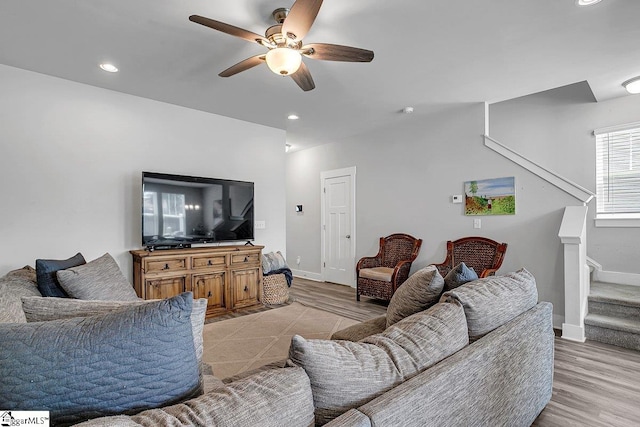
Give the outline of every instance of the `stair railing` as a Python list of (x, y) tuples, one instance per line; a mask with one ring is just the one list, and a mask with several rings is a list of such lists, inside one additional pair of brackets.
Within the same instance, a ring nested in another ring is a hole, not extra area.
[(589, 269), (587, 262), (586, 245), (586, 230), (587, 206), (567, 206), (565, 210), (558, 235), (564, 246), (564, 285), (565, 307), (565, 320), (562, 326), (562, 338), (574, 341), (585, 342), (585, 334), (584, 319), (587, 313), (587, 300), (590, 288)]

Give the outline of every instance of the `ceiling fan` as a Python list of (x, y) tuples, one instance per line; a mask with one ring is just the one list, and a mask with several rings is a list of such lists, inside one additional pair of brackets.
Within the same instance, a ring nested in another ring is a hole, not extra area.
[(269, 49), (268, 52), (248, 58), (221, 72), (218, 76), (229, 77), (265, 62), (274, 73), (284, 76), (291, 76), (301, 89), (308, 91), (316, 88), (313, 79), (308, 69), (302, 60), (302, 56), (313, 59), (352, 62), (371, 62), (374, 57), (374, 51), (341, 45), (314, 43), (303, 45), (302, 40), (312, 26), (322, 4), (322, 0), (296, 0), (290, 9), (286, 8), (278, 8), (272, 14), (277, 23), (267, 29), (264, 36), (221, 22), (197, 15), (193, 15), (188, 18), (191, 21), (248, 41), (257, 43)]

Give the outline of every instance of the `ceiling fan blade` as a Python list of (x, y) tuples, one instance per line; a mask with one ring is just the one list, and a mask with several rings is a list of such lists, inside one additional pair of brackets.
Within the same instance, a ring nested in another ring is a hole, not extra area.
[(306, 57), (314, 59), (335, 61), (358, 62), (369, 62), (373, 60), (374, 56), (374, 52), (369, 50), (341, 45), (318, 43), (312, 43), (304, 46), (300, 48), (300, 52)]
[(313, 79), (306, 65), (302, 62), (299, 69), (295, 73), (291, 74), (292, 79), (295, 81), (302, 90), (307, 91), (314, 90), (315, 86)]
[(322, 0), (297, 0), (292, 6), (282, 25), (282, 33), (294, 39), (301, 40), (305, 37), (315, 20), (320, 8), (322, 4)]
[(263, 54), (255, 56), (246, 59), (242, 61), (223, 71), (218, 75), (221, 77), (229, 77), (238, 73), (249, 69), (259, 65), (264, 62), (266, 56)]
[(197, 15), (191, 15), (188, 20), (225, 33), (234, 36), (242, 38), (248, 41), (253, 42), (266, 46), (272, 46), (271, 42), (263, 36), (241, 28), (228, 24)]

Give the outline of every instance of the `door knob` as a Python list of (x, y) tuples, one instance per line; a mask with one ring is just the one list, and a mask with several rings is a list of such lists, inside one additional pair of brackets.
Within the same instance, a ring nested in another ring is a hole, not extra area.
[(349, 239), (352, 237), (349, 235), (344, 236), (348, 239)]

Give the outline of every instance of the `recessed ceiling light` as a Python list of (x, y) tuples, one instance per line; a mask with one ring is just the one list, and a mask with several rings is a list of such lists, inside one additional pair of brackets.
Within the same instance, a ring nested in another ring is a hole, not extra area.
[(576, 0), (576, 4), (579, 6), (588, 6), (593, 5), (600, 2), (602, 0)]
[(638, 76), (626, 81), (621, 85), (625, 87), (625, 89), (631, 94), (639, 94), (640, 92), (640, 76)]
[(112, 64), (108, 63), (102, 63), (101, 65), (100, 63), (100, 68), (105, 71), (109, 72), (114, 73), (118, 72), (118, 68)]
[(414, 112), (414, 108), (410, 106), (409, 106), (402, 108), (402, 112), (405, 114), (410, 114)]
[(295, 114), (290, 114), (288, 117), (289, 120), (298, 120), (299, 118), (299, 116)]

